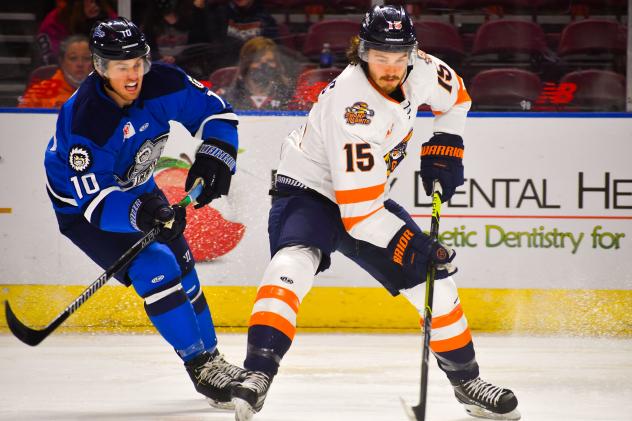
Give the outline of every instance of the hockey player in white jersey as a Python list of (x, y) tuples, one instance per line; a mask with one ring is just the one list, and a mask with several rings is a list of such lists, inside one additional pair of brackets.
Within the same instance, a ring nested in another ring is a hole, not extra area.
[(250, 420), (262, 407), (273, 378), (295, 335), (297, 313), (303, 299), (312, 287), (314, 275), (329, 268), (331, 252), (339, 251), (365, 269), (393, 295), (403, 294), (423, 317), (426, 266), (433, 263), (437, 269), (430, 348), (454, 389), (456, 397), (470, 415), (491, 419), (518, 420), (517, 399), (512, 391), (489, 383), (480, 378), (470, 331), (460, 303), (456, 286), (451, 276), (456, 270), (451, 263), (455, 253), (423, 233), (405, 210), (388, 197), (388, 178), (406, 155), (408, 144), (413, 137), (413, 127), (417, 109), (421, 104), (429, 104), (435, 115), (433, 135), (421, 148), (421, 176), (426, 192), (430, 194), (432, 180), (440, 180), (443, 202), (448, 201), (457, 187), (463, 184), (463, 136), (466, 118), (471, 102), (462, 80), (446, 63), (419, 50), (412, 22), (402, 6), (375, 6), (364, 18), (359, 37), (352, 41), (348, 54), (351, 64), (323, 90), (310, 112), (306, 125), (290, 135), (284, 144), (273, 193), (274, 198), (269, 217), (269, 236), (272, 259), (264, 273), (249, 322), (247, 355), (244, 364), (248, 372), (244, 381), (233, 387), (232, 395), (238, 421)]

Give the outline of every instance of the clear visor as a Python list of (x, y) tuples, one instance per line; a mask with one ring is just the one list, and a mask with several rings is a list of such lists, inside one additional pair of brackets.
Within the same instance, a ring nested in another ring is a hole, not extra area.
[(149, 58), (149, 53), (137, 58), (125, 60), (112, 60), (101, 57), (95, 54), (93, 55), (94, 69), (103, 77), (109, 78), (115, 75), (112, 73), (126, 73), (130, 71), (140, 71), (142, 66), (142, 73), (143, 75), (148, 73), (151, 66), (151, 62)]
[[(417, 43), (410, 45), (389, 45), (367, 41), (361, 39), (358, 48), (358, 54), (360, 59), (368, 63), (373, 62), (379, 64), (384, 64), (395, 65), (400, 64), (413, 65), (413, 61), (417, 51)], [(373, 53), (369, 53), (369, 50), (374, 50)]]

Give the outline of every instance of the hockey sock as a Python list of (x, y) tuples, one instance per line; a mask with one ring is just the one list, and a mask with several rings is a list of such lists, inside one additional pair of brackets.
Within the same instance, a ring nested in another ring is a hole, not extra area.
[(152, 323), (167, 342), (173, 346), (181, 358), (186, 362), (204, 351), (204, 344), (201, 337), (196, 316), (192, 306), (178, 278), (142, 296), (145, 300), (145, 310)]
[(195, 312), (200, 333), (206, 350), (212, 353), (216, 348), (218, 342), (210, 310), (203, 291), (200, 285), (196, 271), (194, 269), (182, 278), (182, 284)]
[(300, 303), (304, 297), (311, 288), (316, 271), (320, 262), (321, 251), (312, 247), (300, 246), (291, 246), (279, 250), (273, 257), (264, 274), (262, 283), (259, 288), (249, 323), (247, 355), (244, 364), (244, 368), (254, 371), (262, 371), (272, 375), (276, 375), (281, 360), (290, 347), (296, 331), (296, 319)]
[[(432, 311), (433, 315), (430, 347), (438, 362), (439, 367), (445, 372), (450, 381), (461, 380), (467, 380), (477, 377), (479, 370), (476, 358), (470, 330), (461, 306), (456, 286), (451, 276), (440, 280), (435, 280)], [(425, 302), (425, 284), (421, 284), (401, 292), (417, 309), (421, 317), (420, 323), (423, 327), (423, 314)]]

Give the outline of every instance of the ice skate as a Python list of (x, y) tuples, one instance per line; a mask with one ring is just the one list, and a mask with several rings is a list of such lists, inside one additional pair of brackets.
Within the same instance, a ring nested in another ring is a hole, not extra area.
[(184, 364), (194, 384), (196, 391), (204, 395), (211, 406), (220, 409), (233, 409), (234, 405), (231, 401), (231, 387), (238, 382), (244, 379), (246, 371), (241, 368), (227, 362), (217, 350), (213, 353), (205, 352)]
[(235, 421), (249, 421), (253, 418), (254, 414), (260, 411), (263, 405), (273, 377), (263, 372), (257, 371), (248, 371), (244, 381), (234, 386), (232, 392), (232, 399), (235, 409)]
[(484, 381), (479, 377), (468, 381), (463, 381), (453, 384), (455, 395), (458, 401), (463, 404), (467, 413), (474, 417), (498, 420), (519, 420), (521, 416), (517, 409), (518, 401), (514, 394), (511, 390), (496, 386)]

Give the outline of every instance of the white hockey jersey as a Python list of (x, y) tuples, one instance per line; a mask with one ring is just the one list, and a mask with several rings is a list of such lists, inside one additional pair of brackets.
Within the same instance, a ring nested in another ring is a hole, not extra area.
[(389, 194), (386, 189), (388, 177), (405, 156), (407, 143), (412, 137), (413, 126), (418, 107), (428, 103), (435, 115), (433, 131), (463, 135), (465, 121), (471, 102), (461, 78), (443, 61), (419, 51), (412, 68), (402, 87), (405, 99), (400, 103), (382, 93), (358, 65), (350, 65), (323, 90), (310, 112), (306, 125), (290, 134), (283, 145), (278, 173), (291, 177), (323, 195), (339, 205), (343, 224), (351, 236), (384, 248), (403, 224), (402, 220), (385, 210), (383, 204)]

